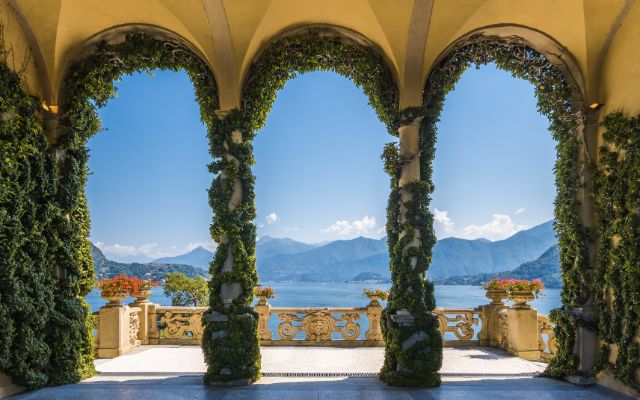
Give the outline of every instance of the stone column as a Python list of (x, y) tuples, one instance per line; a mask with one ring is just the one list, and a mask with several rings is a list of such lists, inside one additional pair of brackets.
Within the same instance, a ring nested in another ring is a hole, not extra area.
[(483, 326), (482, 331), (490, 347), (498, 347), (501, 343), (502, 337), (502, 333), (499, 316), (500, 310), (508, 309), (509, 307), (503, 304), (487, 304), (479, 307), (481, 311), (485, 316), (485, 322), (486, 326)]
[(271, 314), (271, 305), (265, 300), (261, 299), (253, 308), (255, 312), (259, 314), (258, 329), (258, 333), (261, 343), (265, 341), (267, 342), (271, 341), (272, 337), (272, 333), (269, 327), (269, 321)]
[(367, 316), (369, 323), (369, 328), (365, 335), (365, 341), (379, 342), (383, 341), (383, 338), (380, 325), (382, 312), (383, 310), (379, 302), (377, 301), (371, 301), (367, 308)]
[(382, 319), (382, 325), (385, 342), (385, 361), (379, 377), (389, 385), (431, 387), (440, 385), (440, 376), (438, 372), (441, 366), (442, 356), (442, 340), (439, 332), (437, 319), (431, 312), (434, 305), (432, 287), (426, 280), (426, 271), (430, 260), (431, 248), (435, 242), (431, 218), (428, 211), (429, 185), (422, 184), (420, 157), (420, 128), (423, 117), (419, 116), (403, 126), (399, 127), (400, 147), (398, 157), (400, 163), (396, 189), (392, 191), (391, 200), (398, 199), (398, 204), (389, 203), (390, 207), (397, 206), (398, 221), (390, 221), (389, 224), (397, 224), (399, 236), (390, 239), (390, 249), (392, 276), (393, 281), (388, 304)]
[(212, 278), (210, 284), (210, 310), (203, 315), (204, 324), (203, 349), (208, 367), (204, 379), (206, 383), (216, 385), (244, 385), (255, 381), (260, 376), (260, 358), (258, 334), (258, 316), (251, 307), (254, 288), (257, 282), (257, 274), (255, 264), (255, 207), (253, 195), (253, 178), (250, 167), (252, 162), (252, 134), (243, 134), (241, 127), (245, 117), (238, 108), (228, 112), (216, 112), (218, 117), (213, 122), (211, 138), (211, 152), (215, 159), (212, 171), (217, 174), (210, 191), (210, 200), (214, 213), (214, 219), (211, 229), (212, 237), (219, 244), (210, 271)]

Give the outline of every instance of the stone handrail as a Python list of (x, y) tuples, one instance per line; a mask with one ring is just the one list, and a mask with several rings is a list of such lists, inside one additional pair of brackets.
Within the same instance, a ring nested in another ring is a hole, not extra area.
[[(485, 346), (501, 348), (517, 356), (531, 360), (549, 362), (556, 354), (556, 341), (553, 331), (554, 324), (545, 316), (528, 306), (510, 307), (499, 302), (473, 308), (438, 308), (432, 312), (438, 320), (444, 346)], [(282, 307), (273, 307), (263, 299), (253, 307), (258, 317), (258, 334), (262, 346), (332, 346), (353, 347), (384, 346), (380, 323), (383, 309), (377, 300), (372, 301), (365, 307), (332, 307), (328, 308)], [(208, 307), (191, 307), (161, 306), (145, 301), (139, 301), (128, 306), (104, 307), (94, 315), (97, 353), (100, 358), (114, 357), (126, 353), (139, 344), (170, 345), (201, 345), (203, 333), (203, 318)]]

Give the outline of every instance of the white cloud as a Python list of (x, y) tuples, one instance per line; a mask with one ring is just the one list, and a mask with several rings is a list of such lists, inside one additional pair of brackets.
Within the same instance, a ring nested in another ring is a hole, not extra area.
[(280, 219), (276, 213), (274, 212), (271, 213), (265, 217), (266, 223), (270, 225), (276, 223)]
[(446, 234), (454, 234), (454, 223), (452, 219), (448, 215), (448, 211), (441, 211), (435, 208), (433, 212), (435, 222), (438, 223), (442, 230)]
[(519, 215), (526, 211), (526, 208), (522, 207), (524, 208), (518, 208), (515, 212), (514, 214), (517, 215)]
[[(321, 231), (328, 233), (335, 234), (338, 236), (344, 237), (356, 235), (362, 236), (366, 235), (370, 235), (377, 225), (375, 217), (364, 216), (362, 219), (350, 221), (344, 220), (339, 220), (327, 228)], [(374, 233), (378, 235), (379, 230)]]
[(500, 214), (494, 214), (490, 223), (478, 226), (473, 224), (466, 227), (459, 236), (463, 238), (470, 239), (485, 238), (491, 240), (502, 240), (512, 235), (521, 230), (529, 228), (527, 225), (516, 225), (508, 215)]

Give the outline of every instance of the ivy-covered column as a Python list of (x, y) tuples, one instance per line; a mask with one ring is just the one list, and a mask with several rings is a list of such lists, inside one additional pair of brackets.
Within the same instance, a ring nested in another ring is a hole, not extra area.
[(214, 119), (210, 139), (211, 153), (215, 160), (210, 166), (210, 171), (216, 175), (209, 193), (210, 203), (215, 213), (210, 233), (219, 246), (210, 267), (212, 278), (210, 282), (210, 309), (205, 316), (205, 331), (203, 341), (203, 348), (208, 368), (205, 378), (205, 383), (218, 384), (249, 384), (260, 377), (260, 355), (257, 331), (258, 317), (251, 308), (254, 287), (257, 283), (255, 256), (256, 231), (253, 222), (256, 216), (254, 197), (254, 179), (250, 167), (254, 164), (252, 144), (253, 136), (243, 123), (243, 113), (236, 109), (227, 114), (219, 113), (219, 117)]
[[(392, 285), (387, 307), (383, 314), (382, 325), (385, 342), (385, 361), (379, 377), (388, 384), (398, 386), (429, 387), (438, 386), (441, 382), (439, 371), (442, 363), (442, 342), (436, 317), (431, 313), (435, 306), (433, 286), (426, 278), (426, 272), (431, 260), (431, 250), (436, 241), (433, 229), (433, 220), (428, 208), (432, 188), (430, 174), (424, 175), (421, 160), (421, 151), (424, 147), (420, 135), (422, 116), (414, 117), (399, 127), (398, 131), (400, 138), (400, 148), (388, 144), (384, 154), (386, 171), (391, 175), (392, 192), (389, 199), (387, 229)], [(432, 157), (425, 153), (429, 166)]]

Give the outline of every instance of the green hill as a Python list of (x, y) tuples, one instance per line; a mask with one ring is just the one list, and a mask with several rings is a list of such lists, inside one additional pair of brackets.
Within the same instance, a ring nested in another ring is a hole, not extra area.
[(553, 245), (536, 260), (524, 263), (514, 270), (494, 273), (486, 273), (462, 276), (456, 276), (445, 278), (436, 279), (434, 283), (449, 285), (481, 285), (485, 282), (495, 277), (513, 279), (541, 279), (547, 288), (558, 288), (562, 287), (562, 283), (559, 264), (559, 250), (557, 245)]
[(155, 263), (123, 263), (112, 261), (107, 259), (99, 248), (92, 244), (92, 255), (97, 279), (101, 279), (110, 278), (119, 275), (124, 275), (136, 277), (142, 279), (151, 279), (159, 281), (163, 280), (166, 274), (171, 273), (182, 273), (190, 277), (194, 277), (198, 275), (205, 276), (205, 272), (190, 265)]

